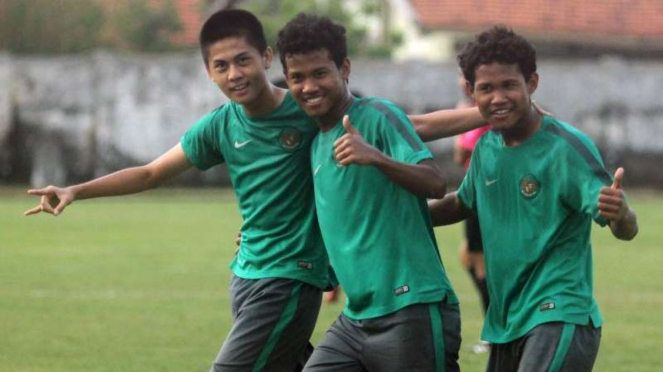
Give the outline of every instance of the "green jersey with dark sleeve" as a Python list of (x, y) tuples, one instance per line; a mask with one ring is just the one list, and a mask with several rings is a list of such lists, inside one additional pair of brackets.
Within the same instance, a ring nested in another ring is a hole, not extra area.
[(486, 132), (475, 149), (469, 170), (457, 194), (464, 206), (478, 214), (484, 247), (488, 287), (490, 302), (481, 338), (494, 343), (505, 343), (520, 337), (539, 324), (556, 321), (585, 325), (591, 320), (596, 327), (602, 325), (602, 318), (593, 295), (593, 268), (590, 238), (592, 219), (604, 227), (609, 221), (599, 216), (597, 205), (600, 188), (612, 184), (611, 176), (605, 171), (598, 149), (586, 135), (569, 125), (550, 117), (544, 117), (541, 128), (530, 138), (518, 146), (509, 147), (504, 145), (501, 135), (496, 131)]
[[(352, 319), (364, 319), (387, 315), (411, 304), (437, 302), (447, 298), (450, 304), (458, 302), (447, 277), (436, 244), (426, 200), (415, 195), (393, 182), (375, 167), (355, 165), (340, 167), (333, 158), (333, 143), (346, 133), (340, 120), (331, 130), (319, 133), (313, 144), (311, 158), (314, 181), (316, 206), (323, 236), (333, 268), (347, 295), (345, 314)], [(392, 103), (374, 98), (360, 98), (353, 101), (346, 113), (366, 142), (397, 161), (414, 164), (433, 156), (419, 139), (406, 115)]]
[(256, 279), (272, 277), (296, 279), (324, 289), (328, 283), (328, 259), (322, 240), (316, 215), (310, 166), (310, 145), (318, 130), (316, 124), (301, 111), (288, 92), (283, 102), (275, 111), (264, 117), (248, 117), (242, 106), (235, 103), (226, 104), (206, 115), (183, 135), (181, 145), (186, 155), (196, 168), (204, 170), (221, 163), (226, 163), (238, 202), (240, 213), (243, 219), (240, 250), (230, 266), (236, 276), (247, 279)]

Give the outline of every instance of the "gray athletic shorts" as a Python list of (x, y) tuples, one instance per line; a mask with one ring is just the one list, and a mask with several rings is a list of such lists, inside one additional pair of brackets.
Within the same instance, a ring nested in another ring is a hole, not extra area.
[(492, 344), (488, 365), (487, 372), (591, 372), (598, 353), (601, 336), (601, 328), (596, 328), (591, 324), (584, 326), (558, 322), (540, 324), (524, 336), (511, 342), (503, 344)]
[(244, 279), (234, 276), (231, 281), (230, 291), (232, 308), (233, 325), (218, 355), (210, 372), (243, 372), (262, 371), (285, 372), (300, 371), (313, 350), (309, 340), (315, 326), (321, 303), (322, 291), (314, 286), (295, 280), (278, 278), (258, 279)]
[(461, 340), (459, 306), (442, 303), (416, 304), (385, 316), (363, 320), (353, 320), (341, 314), (329, 329), (304, 368), (304, 372), (392, 372), (426, 372), (439, 371), (454, 372), (459, 371), (458, 356)]

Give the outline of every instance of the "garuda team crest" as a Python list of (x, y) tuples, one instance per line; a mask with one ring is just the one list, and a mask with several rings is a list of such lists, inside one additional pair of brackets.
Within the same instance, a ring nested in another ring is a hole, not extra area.
[(538, 195), (540, 188), (540, 182), (532, 174), (528, 174), (523, 176), (519, 182), (520, 186), (520, 191), (523, 196), (528, 199), (534, 198)]
[(279, 141), (281, 145), (284, 149), (291, 150), (298, 148), (301, 143), (302, 139), (302, 135), (297, 129), (292, 127), (284, 128), (279, 135)]

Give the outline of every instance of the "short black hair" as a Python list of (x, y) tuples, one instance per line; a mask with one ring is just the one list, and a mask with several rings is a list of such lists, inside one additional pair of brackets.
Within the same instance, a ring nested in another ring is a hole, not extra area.
[(480, 65), (489, 64), (496, 62), (509, 65), (513, 64), (517, 64), (526, 81), (536, 72), (536, 52), (533, 46), (525, 39), (521, 36), (517, 35), (513, 30), (501, 25), (497, 25), (477, 35), (474, 40), (467, 43), (457, 58), (461, 69), (466, 80), (473, 86), (476, 78), (475, 71)]
[(255, 15), (245, 10), (233, 9), (228, 10), (220, 10), (209, 17), (202, 26), (199, 37), (199, 41), (202, 55), (205, 63), (207, 65), (210, 45), (220, 40), (231, 37), (244, 37), (249, 44), (257, 49), (262, 54), (267, 50), (267, 44), (262, 25)]
[(300, 13), (283, 27), (278, 34), (277, 47), (282, 65), (285, 71), (286, 67), (285, 60), (286, 56), (296, 54), (304, 54), (323, 49), (326, 49), (329, 53), (336, 66), (340, 68), (347, 56), (346, 29), (341, 25), (335, 23), (326, 17), (303, 13)]

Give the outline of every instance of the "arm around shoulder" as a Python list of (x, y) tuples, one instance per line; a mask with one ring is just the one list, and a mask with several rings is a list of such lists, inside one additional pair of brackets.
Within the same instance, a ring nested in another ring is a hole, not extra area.
[(465, 108), (441, 110), (425, 114), (417, 115), (410, 115), (409, 118), (412, 122), (416, 132), (423, 141), (430, 141), (463, 133), (482, 126), (487, 125), (487, 123), (475, 106), (471, 108)]

